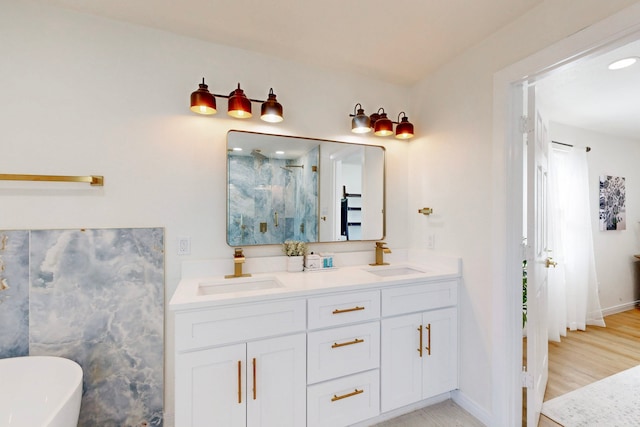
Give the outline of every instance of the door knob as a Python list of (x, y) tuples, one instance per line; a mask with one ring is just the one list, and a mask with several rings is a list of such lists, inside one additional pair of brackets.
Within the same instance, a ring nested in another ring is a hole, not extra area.
[(546, 266), (546, 268), (548, 268), (552, 266), (555, 268), (557, 266), (557, 262), (553, 261), (552, 257), (548, 257), (545, 264)]

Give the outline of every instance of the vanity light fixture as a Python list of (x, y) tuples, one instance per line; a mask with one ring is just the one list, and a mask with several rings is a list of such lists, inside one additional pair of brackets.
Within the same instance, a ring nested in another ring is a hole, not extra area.
[(194, 112), (199, 114), (210, 115), (217, 113), (215, 97), (209, 92), (208, 87), (205, 83), (204, 77), (201, 84), (200, 83), (198, 89), (191, 94), (191, 105), (190, 109)]
[(414, 137), (414, 125), (409, 121), (405, 112), (400, 112), (398, 116), (398, 121), (393, 121), (388, 118), (384, 108), (379, 108), (377, 112), (367, 116), (364, 111), (360, 103), (357, 103), (354, 108), (354, 113), (349, 115), (352, 119), (352, 132), (357, 133), (367, 133), (373, 130), (376, 136), (387, 136), (393, 134), (393, 124), (397, 125), (395, 132), (396, 138), (401, 139), (409, 139)]
[(387, 136), (393, 134), (393, 125), (392, 121), (388, 118), (386, 113), (383, 108), (378, 109), (379, 118), (375, 121), (374, 128), (374, 134), (377, 136)]
[(234, 91), (230, 93), (228, 100), (228, 115), (232, 117), (241, 119), (248, 118), (252, 117), (251, 101), (247, 98), (243, 91), (240, 87), (240, 83), (238, 83), (238, 87)]
[(273, 123), (281, 122), (283, 119), (283, 109), (281, 104), (277, 100), (272, 88), (270, 90), (266, 101), (247, 98), (239, 83), (237, 88), (228, 95), (213, 94), (209, 92), (208, 87), (205, 83), (205, 79), (203, 78), (199, 88), (191, 94), (191, 111), (200, 114), (211, 115), (217, 113), (215, 97), (228, 98), (228, 115), (235, 118), (244, 119), (252, 117), (251, 102), (262, 103), (261, 110), (261, 120)]
[(273, 89), (271, 88), (268, 95), (268, 99), (261, 106), (261, 120), (272, 123), (277, 123), (283, 121), (283, 109), (281, 104), (277, 102), (276, 96), (273, 92)]
[(350, 116), (353, 117), (352, 122), (352, 132), (357, 133), (367, 133), (371, 131), (371, 119), (365, 114), (363, 109), (360, 103), (357, 103), (354, 107), (354, 114)]
[[(400, 112), (398, 116), (398, 120), (396, 128), (396, 138), (401, 139), (411, 139), (414, 135), (414, 128), (413, 124), (409, 122), (405, 112)], [(402, 119), (400, 119), (400, 115), (403, 115)]]

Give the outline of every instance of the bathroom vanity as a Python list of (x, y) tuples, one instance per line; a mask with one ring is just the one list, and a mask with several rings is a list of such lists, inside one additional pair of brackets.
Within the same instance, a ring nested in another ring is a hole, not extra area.
[(457, 329), (457, 295), (460, 277), (458, 260), (448, 265), (429, 265), (405, 263), (374, 267), (364, 264), (317, 272), (291, 273), (278, 272), (255, 274), (251, 278), (225, 279), (221, 276), (183, 278), (169, 305), (175, 316), (175, 426), (346, 426), (366, 420), (384, 419), (384, 413), (397, 415), (434, 396), (446, 396), (457, 387), (458, 334)]

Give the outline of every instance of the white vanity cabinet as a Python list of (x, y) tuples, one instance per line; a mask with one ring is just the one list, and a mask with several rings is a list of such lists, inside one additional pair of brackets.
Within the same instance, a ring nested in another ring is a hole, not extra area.
[[(176, 313), (176, 330), (184, 334), (179, 341), (177, 334), (176, 375), (176, 426), (187, 427), (206, 427), (215, 426), (236, 427), (271, 426), (278, 427), (287, 426), (296, 427), (306, 425), (306, 334), (305, 299), (264, 304), (248, 304), (233, 307)], [(265, 336), (297, 331), (298, 333), (263, 339), (255, 339), (256, 330)], [(224, 345), (232, 339), (246, 342)]]
[(456, 389), (457, 385), (457, 298), (457, 281), (448, 281), (439, 283), (415, 285), (382, 290), (382, 315), (387, 317), (383, 318), (381, 328), (381, 411), (385, 412)]
[[(175, 305), (175, 425), (179, 427), (271, 427), (313, 427), (320, 426), (341, 427), (364, 422), (374, 423), (385, 418), (384, 413), (401, 408), (456, 389), (458, 380), (457, 290), (459, 277), (454, 273), (438, 277), (390, 279), (375, 278), (370, 272), (360, 269), (341, 273), (353, 275), (356, 286), (345, 280), (345, 288), (325, 285), (332, 280), (332, 272), (301, 276), (282, 276), (283, 290), (249, 298), (236, 297), (214, 300), (209, 305), (200, 303)], [(286, 284), (295, 277), (303, 277), (305, 289), (293, 288), (296, 293), (287, 293)]]

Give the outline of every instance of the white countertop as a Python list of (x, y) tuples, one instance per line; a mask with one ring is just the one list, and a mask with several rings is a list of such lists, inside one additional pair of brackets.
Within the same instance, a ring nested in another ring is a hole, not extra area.
[[(284, 271), (272, 271), (252, 274), (250, 278), (235, 278), (225, 279), (224, 274), (203, 275), (199, 276), (191, 274), (181, 280), (169, 304), (170, 309), (174, 311), (252, 302), (262, 302), (273, 299), (317, 295), (329, 292), (372, 289), (376, 287), (461, 277), (461, 261), (456, 258), (446, 259), (438, 256), (432, 259), (423, 259), (419, 262), (394, 262), (384, 266), (372, 266), (368, 264), (349, 265), (337, 268), (293, 273)], [(231, 288), (234, 282), (240, 285), (248, 281), (257, 282), (275, 279), (280, 286), (274, 288), (223, 292), (209, 294), (202, 292), (201, 287), (213, 287), (220, 285)], [(368, 270), (398, 269), (403, 267), (408, 267), (419, 271), (413, 273), (383, 277), (372, 273)], [(232, 264), (231, 259), (226, 262)]]

